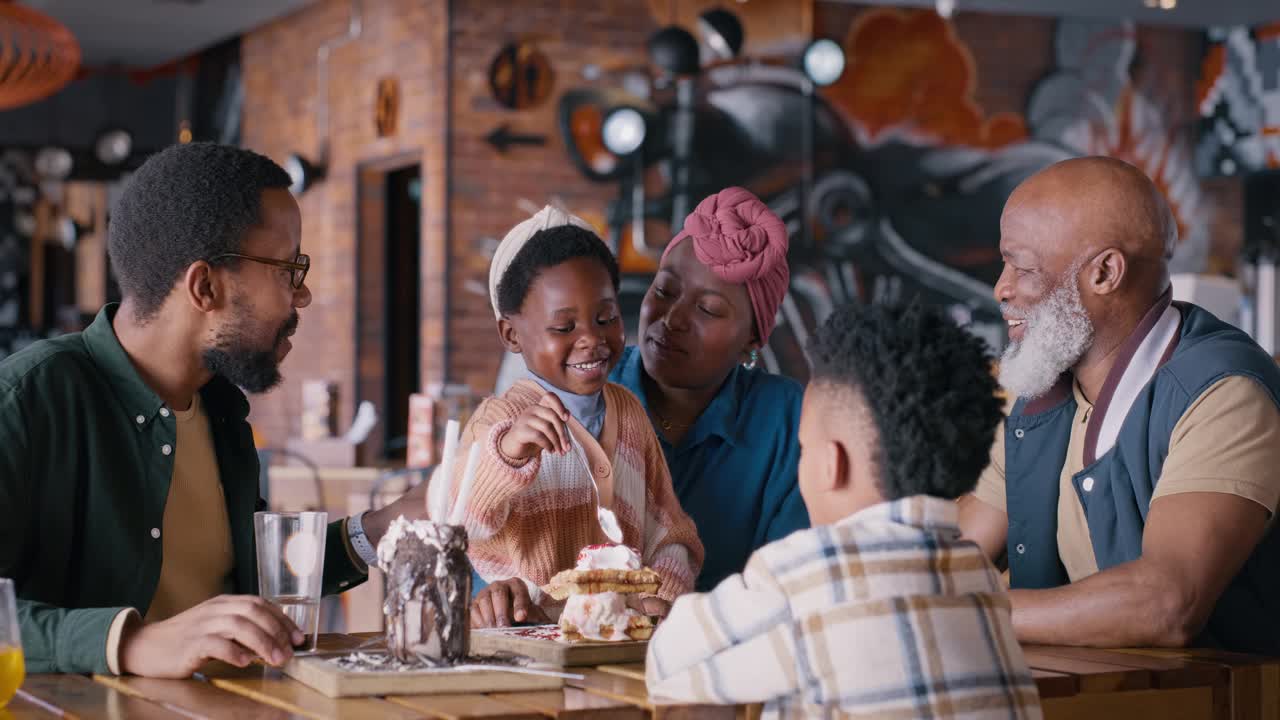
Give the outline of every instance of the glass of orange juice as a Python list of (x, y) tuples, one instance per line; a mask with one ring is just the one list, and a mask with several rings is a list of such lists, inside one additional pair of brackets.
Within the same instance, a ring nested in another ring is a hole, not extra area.
[(20, 629), (17, 618), (13, 580), (0, 578), (0, 708), (5, 707), (14, 695), (24, 680), (25, 671)]

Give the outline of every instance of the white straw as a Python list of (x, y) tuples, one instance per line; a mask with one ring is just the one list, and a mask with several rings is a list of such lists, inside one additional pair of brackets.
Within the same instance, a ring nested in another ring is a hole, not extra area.
[(457, 420), (451, 419), (447, 422), (445, 433), (443, 450), (438, 475), (441, 486), (434, 494), (435, 501), (433, 507), (429, 508), (431, 519), (437, 522), (443, 522), (450, 505), (449, 495), (451, 490), (460, 430), (460, 425)]
[(586, 677), (581, 674), (555, 671), (516, 666), (475, 664), (469, 665), (455, 666), (458, 671), (494, 671), (519, 674), (561, 678), (571, 680), (582, 680)]
[(479, 460), (481, 449), (481, 441), (476, 441), (471, 445), (457, 499), (449, 516), (449, 525), (461, 525), (467, 507)]
[(21, 689), (17, 689), (16, 695), (26, 702), (29, 703), (49, 712), (57, 717), (65, 717), (66, 715), (63, 710)]

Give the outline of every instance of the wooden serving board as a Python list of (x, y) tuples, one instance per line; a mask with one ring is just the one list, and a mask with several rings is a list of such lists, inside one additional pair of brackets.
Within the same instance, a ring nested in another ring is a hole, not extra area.
[(498, 628), (472, 630), (470, 641), (471, 652), (482, 655), (500, 652), (510, 652), (529, 657), (538, 662), (560, 667), (572, 667), (640, 663), (644, 662), (648, 641), (598, 642), (570, 643), (558, 640), (558, 628), (554, 624), (528, 627)]
[(378, 672), (344, 670), (327, 660), (336, 656), (321, 654), (295, 658), (283, 667), (283, 673), (331, 698), (367, 696), (450, 694), (552, 690), (562, 688), (566, 680), (561, 677), (513, 672), (494, 669), (469, 668)]

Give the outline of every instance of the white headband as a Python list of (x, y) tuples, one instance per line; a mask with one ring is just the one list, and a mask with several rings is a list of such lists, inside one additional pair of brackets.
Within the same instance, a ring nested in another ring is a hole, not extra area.
[(491, 302), (496, 319), (501, 317), (498, 299), (498, 287), (510, 264), (531, 238), (539, 231), (554, 227), (572, 225), (595, 232), (594, 228), (583, 220), (560, 209), (548, 205), (531, 217), (518, 224), (509, 231), (496, 249), (489, 271), (489, 291)]

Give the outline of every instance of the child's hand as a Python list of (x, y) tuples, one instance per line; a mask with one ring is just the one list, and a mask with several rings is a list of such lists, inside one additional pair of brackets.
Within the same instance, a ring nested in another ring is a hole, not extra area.
[(570, 447), (566, 426), (570, 415), (558, 397), (552, 393), (545, 393), (538, 404), (528, 408), (517, 417), (512, 426), (501, 438), (500, 449), (505, 456), (514, 460), (524, 460), (532, 458), (544, 451), (560, 454), (569, 453)]
[(551, 621), (542, 608), (532, 602), (526, 585), (520, 578), (511, 578), (490, 584), (478, 593), (472, 602), (469, 625), (473, 628), (506, 627), (511, 626), (514, 622), (543, 624)]

